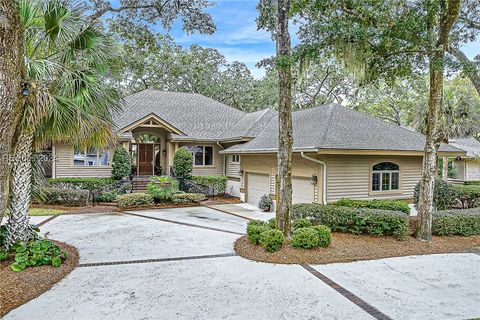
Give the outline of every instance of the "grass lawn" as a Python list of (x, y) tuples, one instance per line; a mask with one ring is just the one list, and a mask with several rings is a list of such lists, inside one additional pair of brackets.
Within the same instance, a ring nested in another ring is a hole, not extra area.
[(39, 208), (30, 208), (29, 211), (30, 216), (40, 216), (59, 215), (63, 214), (67, 211), (59, 209)]

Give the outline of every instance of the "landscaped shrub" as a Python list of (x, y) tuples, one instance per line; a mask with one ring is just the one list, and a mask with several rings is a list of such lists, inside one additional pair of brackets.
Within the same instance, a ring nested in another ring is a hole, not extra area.
[(267, 225), (272, 229), (276, 229), (277, 225), (276, 227), (276, 218), (272, 218), (267, 221)]
[(181, 147), (175, 152), (173, 160), (173, 168), (176, 176), (179, 177), (189, 179), (191, 178), (193, 169), (193, 156), (191, 152), (185, 147)]
[(8, 260), (9, 254), (9, 252), (5, 249), (1, 249), (0, 247), (0, 261), (4, 261)]
[(456, 208), (465, 209), (479, 207), (480, 205), (480, 186), (476, 185), (453, 185), (452, 183), (451, 187), (455, 196), (455, 202), (454, 207)]
[(272, 229), (267, 229), (260, 234), (260, 239), (259, 241), (263, 248), (268, 252), (274, 252), (281, 248), (283, 244), (285, 239), (283, 234), (280, 230)]
[(456, 235), (463, 236), (480, 235), (480, 208), (472, 208), (474, 209), (452, 210), (437, 211), (433, 214), (432, 233), (439, 236), (452, 236)]
[(172, 177), (164, 176), (162, 177), (153, 177), (147, 186), (148, 195), (149, 193), (153, 198), (155, 203), (168, 202), (173, 200), (174, 193), (178, 192), (178, 181)]
[(51, 265), (55, 267), (60, 267), (63, 260), (67, 258), (67, 254), (51, 241), (45, 239), (34, 240), (26, 244), (24, 243), (18, 243), (13, 246), (12, 249), (15, 253), (15, 262), (11, 265), (11, 269), (16, 272), (22, 271), (29, 267), (47, 265)]
[(322, 225), (311, 226), (310, 228), (314, 229), (317, 233), (319, 237), (319, 246), (322, 247), (327, 247), (331, 244), (332, 238), (331, 233), (331, 229), (326, 226)]
[(313, 224), (320, 224), (328, 226), (333, 231), (360, 234), (365, 233), (378, 236), (383, 235), (393, 235), (400, 239), (408, 237), (408, 216), (403, 213), (404, 212), (364, 208), (357, 208), (343, 207), (331, 205), (307, 204), (294, 204), (292, 218), (295, 219), (305, 218), (311, 220)]
[(72, 207), (81, 206), (88, 206), (89, 192), (88, 190), (72, 190), (68, 189), (48, 188), (44, 188), (44, 194), (40, 202), (44, 204), (53, 204), (67, 206), (74, 206)]
[(114, 152), (112, 159), (112, 177), (116, 180), (120, 180), (124, 178), (129, 177), (132, 172), (132, 168), (130, 156), (127, 150), (122, 147), (118, 147)]
[(153, 197), (149, 194), (141, 193), (130, 193), (132, 194), (127, 194), (118, 196), (117, 199), (117, 203), (119, 208), (127, 208), (144, 207), (148, 207), (153, 205), (154, 203)]
[(311, 249), (319, 246), (320, 241), (319, 234), (315, 229), (308, 227), (300, 228), (294, 230), (291, 241), (291, 245), (294, 247), (299, 248)]
[(480, 185), (480, 180), (470, 180), (468, 181), (464, 181), (464, 185)]
[(258, 204), (258, 208), (265, 212), (270, 212), (273, 205), (273, 201), (269, 196), (265, 195), (263, 195), (260, 200)]
[(297, 219), (293, 221), (292, 226), (294, 230), (302, 228), (307, 228), (312, 226), (312, 222), (310, 220), (302, 218), (303, 219)]
[(228, 178), (225, 176), (193, 176), (192, 179), (194, 182), (208, 187), (214, 195), (217, 194), (222, 194), (226, 192)]
[(113, 183), (113, 180), (110, 178), (57, 178), (53, 179), (49, 179), (49, 183), (52, 187), (60, 189), (75, 189), (90, 190), (94, 190), (99, 189)]
[(110, 191), (112, 192), (103, 192), (95, 199), (97, 203), (98, 202), (108, 202), (106, 203), (112, 202), (115, 200), (118, 195), (118, 193), (114, 191)]
[(387, 210), (397, 211), (401, 211), (407, 213), (405, 214), (410, 214), (410, 208), (408, 204), (404, 201), (398, 200), (380, 199), (366, 200), (357, 200), (351, 199), (343, 198), (332, 204), (334, 205), (341, 206), (359, 208), (367, 208)]
[[(456, 201), (455, 197), (455, 193), (452, 188), (450, 184), (440, 179), (436, 179), (434, 187), (434, 205), (437, 210), (443, 210), (448, 209), (453, 207)], [(417, 206), (418, 203), (420, 186), (420, 181), (416, 186), (414, 190), (414, 202)]]
[(258, 220), (251, 220), (247, 225), (247, 237), (249, 241), (253, 244), (259, 244), (260, 239), (260, 235), (263, 231), (270, 230), (272, 230), (271, 229), (266, 222)]
[(206, 199), (205, 195), (204, 194), (194, 193), (175, 193), (177, 194), (173, 194), (172, 201), (175, 203), (193, 203), (191, 202), (197, 203), (202, 201)]
[(5, 247), (6, 245), (7, 230), (6, 225), (0, 225), (0, 248)]

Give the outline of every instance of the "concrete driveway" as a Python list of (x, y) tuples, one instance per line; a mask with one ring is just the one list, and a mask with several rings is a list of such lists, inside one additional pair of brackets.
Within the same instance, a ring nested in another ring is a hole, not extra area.
[(480, 256), (475, 254), (460, 254), (408, 257), (353, 263), (316, 266), (276, 265), (253, 262), (234, 255), (233, 243), (244, 231), (248, 220), (204, 207), (131, 212), (123, 214), (93, 214), (60, 216), (46, 222), (42, 227), (42, 232), (49, 232), (49, 237), (67, 242), (77, 247), (80, 253), (80, 264), (72, 273), (46, 293), (9, 313), (4, 319), (273, 319), (466, 319), (480, 317)]

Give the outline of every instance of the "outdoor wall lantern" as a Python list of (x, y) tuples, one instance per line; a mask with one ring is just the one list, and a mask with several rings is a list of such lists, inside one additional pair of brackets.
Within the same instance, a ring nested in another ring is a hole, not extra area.
[(22, 84), (22, 94), (24, 97), (28, 97), (29, 95), (29, 84), (25, 82), (23, 83)]
[(312, 185), (316, 185), (318, 181), (318, 179), (317, 175), (312, 175), (310, 179), (310, 181)]
[(165, 148), (162, 152), (163, 156), (166, 156), (167, 152)]

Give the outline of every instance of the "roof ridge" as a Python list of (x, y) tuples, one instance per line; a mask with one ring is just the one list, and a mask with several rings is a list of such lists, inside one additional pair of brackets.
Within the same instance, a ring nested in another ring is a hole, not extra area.
[(325, 131), (321, 140), (318, 147), (319, 148), (324, 145), (326, 138), (330, 128), (331, 122), (333, 118), (333, 114), (334, 114), (332, 111), (332, 104), (330, 104), (328, 105), (329, 119), (327, 123)]
[[(267, 109), (261, 110), (262, 112), (260, 116), (256, 118), (256, 119), (248, 128), (245, 132), (247, 135), (248, 137), (248, 133), (250, 133), (258, 122), (267, 114), (267, 112), (271, 110), (270, 108), (265, 108)], [(251, 114), (256, 113), (254, 112), (252, 113), (248, 113), (244, 116), (248, 116), (246, 115)]]

